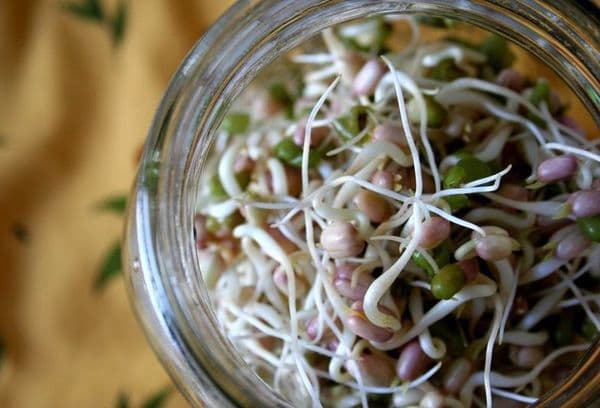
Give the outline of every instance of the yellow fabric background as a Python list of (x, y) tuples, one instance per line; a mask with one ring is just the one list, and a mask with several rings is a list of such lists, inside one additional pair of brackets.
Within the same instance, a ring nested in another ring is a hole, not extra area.
[[(128, 24), (119, 48), (113, 48), (109, 33), (102, 27), (65, 11), (58, 0), (1, 0), (0, 5), (0, 132), (3, 142), (0, 148), (0, 337), (6, 341), (8, 360), (0, 372), (0, 407), (114, 407), (119, 391), (129, 393), (133, 407), (171, 382), (149, 348), (133, 315), (120, 277), (111, 282), (102, 293), (93, 293), (91, 286), (104, 255), (121, 232), (121, 217), (94, 212), (94, 203), (111, 194), (127, 192), (133, 179), (136, 153), (145, 136), (156, 107), (169, 79), (186, 53), (203, 31), (233, 1), (191, 0), (128, 0)], [(11, 231), (17, 222), (29, 231), (29, 239), (24, 243), (19, 242)], [(169, 397), (166, 407), (179, 407), (188, 405), (175, 393)], [(114, 10), (116, 1), (100, 0), (110, 10)]]

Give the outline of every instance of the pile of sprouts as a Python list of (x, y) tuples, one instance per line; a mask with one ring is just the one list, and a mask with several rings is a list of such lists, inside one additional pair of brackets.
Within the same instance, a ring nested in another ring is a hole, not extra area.
[[(570, 371), (578, 354), (586, 349), (600, 328), (600, 158), (596, 140), (588, 139), (546, 79), (527, 77), (511, 67), (515, 55), (501, 38), (491, 35), (477, 44), (453, 36), (429, 42), (420, 40), (420, 23), (412, 17), (389, 16), (354, 22), (322, 32), (322, 41), (289, 55), (276, 73), (247, 91), (224, 120), (202, 179), (195, 221), (195, 237), (201, 269), (222, 329), (244, 358), (271, 387), (299, 406), (469, 407), (474, 406), (517, 406), (532, 403)], [(407, 24), (413, 36), (401, 50), (393, 50), (397, 26)], [(426, 19), (427, 24), (449, 25), (447, 20)]]

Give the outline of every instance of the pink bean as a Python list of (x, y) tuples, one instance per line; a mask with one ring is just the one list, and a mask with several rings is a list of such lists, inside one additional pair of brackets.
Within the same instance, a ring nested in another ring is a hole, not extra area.
[[(365, 339), (376, 342), (384, 342), (390, 339), (393, 334), (389, 329), (377, 326), (370, 322), (365, 315), (363, 309), (362, 302), (358, 301), (352, 304), (351, 308), (351, 312), (347, 320), (347, 324), (350, 331), (359, 336)], [(380, 305), (379, 310), (383, 313), (387, 313), (391, 314), (387, 309)]]
[(418, 245), (424, 249), (430, 249), (434, 248), (449, 237), (451, 227), (449, 221), (439, 216), (433, 216), (423, 223), (421, 238)]
[(386, 66), (378, 59), (372, 59), (366, 62), (354, 78), (352, 85), (352, 93), (356, 96), (368, 96), (372, 94), (380, 80), (387, 70)]
[(393, 174), (389, 171), (385, 170), (377, 170), (371, 177), (371, 182), (376, 185), (389, 189), (392, 189), (394, 186), (394, 178)]
[(572, 155), (561, 155), (543, 161), (537, 168), (537, 177), (539, 181), (546, 183), (550, 183), (567, 179), (571, 177), (576, 171), (578, 166), (577, 159)]
[[(392, 361), (387, 357), (377, 354), (362, 354), (356, 361), (360, 372), (361, 378), (365, 385), (369, 386), (382, 387), (390, 385), (395, 376), (394, 366)], [(352, 364), (347, 363), (346, 367), (350, 374), (356, 378), (358, 377)]]
[(340, 264), (335, 266), (334, 273), (334, 280), (337, 279), (342, 279), (349, 280), (352, 278), (354, 271), (357, 267), (353, 265), (348, 263), (342, 263)]
[(600, 215), (600, 191), (596, 190), (587, 190), (585, 191), (579, 191), (571, 194), (568, 201), (570, 204), (572, 213), (577, 217), (586, 217)]
[(479, 257), (487, 261), (495, 261), (507, 258), (511, 255), (512, 251), (513, 243), (506, 230), (495, 226), (486, 226), (482, 227), (486, 233), (486, 236), (482, 236), (477, 232), (472, 232), (472, 238), (475, 242), (475, 251)]
[(375, 192), (365, 189), (361, 189), (356, 195), (353, 200), (357, 207), (368, 217), (371, 222), (380, 223), (387, 219), (391, 216), (393, 211), (392, 207), (385, 198), (385, 197)]
[(329, 336), (332, 338), (328, 338), (326, 342), (325, 340), (325, 348), (330, 351), (334, 352), (337, 351), (337, 350), (339, 346), (339, 340), (333, 336)]
[(357, 229), (351, 224), (347, 222), (337, 222), (337, 221), (330, 224), (321, 232), (320, 241), (322, 248), (327, 251), (332, 258), (341, 258), (355, 256), (361, 253), (365, 245), (365, 241), (360, 237)]
[(362, 273), (353, 287), (351, 283), (354, 267), (347, 264), (337, 265), (335, 269), (333, 285), (340, 294), (354, 301), (363, 299), (368, 288), (374, 279), (368, 273)]
[(457, 394), (468, 379), (473, 369), (473, 364), (468, 358), (461, 357), (454, 360), (449, 366), (443, 378), (444, 389), (449, 393), (453, 394)]
[(396, 371), (399, 378), (403, 381), (411, 381), (423, 374), (431, 362), (431, 360), (422, 350), (418, 340), (414, 340), (405, 345), (400, 354), (396, 367)]
[(487, 261), (497, 261), (509, 257), (512, 252), (512, 243), (509, 237), (501, 236), (492, 236), (483, 238), (478, 242), (476, 244), (475, 248), (478, 256)]
[(565, 238), (559, 241), (558, 245), (556, 249), (556, 255), (559, 259), (568, 260), (576, 257), (582, 253), (591, 243), (589, 239), (582, 234), (579, 230), (575, 230), (574, 232), (570, 234)]

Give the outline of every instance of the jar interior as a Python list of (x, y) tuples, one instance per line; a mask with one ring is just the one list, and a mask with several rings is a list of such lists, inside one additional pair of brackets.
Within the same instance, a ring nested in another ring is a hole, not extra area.
[[(247, 243), (247, 247), (241, 248), (242, 243), (238, 238), (232, 236), (235, 227), (248, 221), (249, 214), (235, 212), (234, 216), (229, 212), (226, 217), (218, 217), (219, 211), (227, 212), (226, 208), (218, 208), (212, 202), (208, 202), (203, 195), (220, 195), (220, 203), (226, 201), (228, 195), (227, 186), (223, 186), (222, 179), (215, 181), (215, 174), (221, 177), (219, 167), (227, 153), (227, 149), (239, 139), (245, 136), (250, 137), (245, 129), (254, 126), (255, 116), (265, 115), (255, 132), (268, 133), (269, 115), (280, 118), (282, 106), (271, 107), (275, 113), (269, 111), (269, 106), (256, 106), (265, 103), (264, 98), (273, 98), (273, 86), (284, 84), (284, 89), (279, 89), (279, 93), (275, 96), (277, 104), (287, 103), (285, 98), (292, 98), (299, 99), (301, 94), (293, 87), (299, 76), (306, 75), (306, 71), (317, 71), (313, 68), (309, 69), (303, 64), (298, 70), (290, 65), (290, 59), (308, 53), (322, 55), (323, 62), (327, 60), (327, 50), (323, 47), (320, 34), (277, 59), (258, 73), (256, 77), (240, 95), (233, 102), (225, 113), (224, 106), (220, 108), (224, 121), (208, 149), (207, 144), (202, 145), (202, 172), (197, 182), (197, 197), (201, 197), (194, 205), (196, 214), (202, 214), (201, 220), (196, 219), (196, 240), (201, 232), (208, 229), (209, 243), (204, 243), (201, 252), (206, 252), (207, 248), (214, 252), (207, 258), (206, 253), (200, 255), (201, 267), (196, 269), (196, 273), (202, 270), (203, 276), (188, 276), (188, 279), (195, 280), (194, 286), (198, 285), (203, 286), (202, 282), (210, 287), (208, 292), (211, 296), (218, 294), (216, 298), (212, 296), (213, 307), (217, 307), (216, 311), (201, 310), (201, 313), (214, 313), (213, 318), (220, 323), (222, 334), (230, 340), (239, 353), (240, 360), (245, 360), (260, 377), (271, 386), (275, 383), (274, 389), (292, 402), (296, 406), (310, 405), (310, 394), (304, 390), (302, 379), (287, 372), (283, 374), (273, 371), (272, 367), (291, 363), (281, 358), (273, 350), (279, 350), (286, 345), (284, 341), (260, 331), (259, 327), (269, 326), (272, 331), (283, 330), (286, 335), (285, 329), (277, 326), (277, 316), (268, 316), (273, 310), (273, 304), (267, 300), (262, 300), (271, 307), (255, 314), (253, 324), (244, 323), (243, 308), (249, 304), (238, 300), (244, 296), (259, 304), (262, 302), (253, 297), (257, 283), (245, 285), (244, 280), (252, 281), (252, 272), (240, 272), (238, 282), (224, 281), (220, 274), (225, 267), (240, 261), (245, 262), (244, 254), (251, 250), (255, 251), (257, 247)], [(561, 109), (590, 136), (597, 131), (597, 126), (591, 113), (566, 82), (549, 66), (523, 48), (511, 43), (510, 48), (515, 57), (515, 61), (511, 68), (527, 77), (528, 86), (532, 87), (541, 78), (545, 78), (560, 98)], [(439, 18), (433, 19), (429, 18), (429, 23), (445, 26), (437, 27), (419, 23), (419, 45), (414, 49), (445, 39), (449, 36), (456, 37), (473, 44), (479, 44), (491, 35), (488, 31), (464, 22)], [(389, 23), (393, 28), (393, 33), (384, 45), (393, 53), (397, 53), (409, 44), (411, 36), (414, 32), (414, 25), (403, 19)], [(557, 380), (548, 374), (547, 370), (546, 375), (541, 377), (533, 387), (529, 381), (522, 391), (528, 398), (540, 397), (542, 393), (548, 390), (547, 384)], [(265, 161), (264, 166), (266, 166), (266, 158), (257, 153), (256, 157), (246, 157), (238, 156), (234, 159), (228, 158), (233, 166), (239, 166), (238, 175), (247, 171), (252, 172), (259, 161)], [(328, 398), (352, 405), (339, 393), (342, 393), (327, 375), (327, 367), (320, 367), (318, 372), (322, 374), (321, 387), (330, 389)], [(231, 296), (235, 297), (235, 310), (225, 310), (219, 305), (226, 302), (221, 292), (213, 291), (218, 286), (235, 285), (237, 290), (231, 290)], [(495, 350), (499, 370), (506, 368), (518, 371), (511, 366), (511, 353), (516, 353), (520, 350), (509, 352), (510, 346)], [(382, 395), (374, 393), (368, 397), (372, 406), (387, 406), (392, 403), (392, 393)], [(556, 329), (564, 319), (559, 318), (560, 313), (556, 313), (541, 327), (549, 332)], [(553, 369), (568, 372), (564, 367), (571, 367), (574, 360), (572, 353), (560, 359)], [(298, 107), (291, 123), (307, 117), (318, 98), (313, 96), (310, 104), (304, 108), (303, 114), (298, 114)], [(260, 260), (273, 264), (271, 272), (278, 266), (269, 260), (274, 256), (263, 249), (263, 253), (256, 255), (253, 261)], [(536, 237), (532, 250), (538, 251), (549, 242), (544, 242)], [(544, 353), (549, 354), (553, 349), (552, 340), (547, 340), (542, 347)], [(432, 377), (431, 384), (441, 390), (443, 381), (441, 377)], [(565, 313), (576, 320), (579, 328), (583, 323), (582, 318), (573, 314), (568, 308)], [(321, 88), (326, 88), (336, 75), (325, 75)], [(269, 180), (261, 180), (263, 188), (272, 189), (277, 180), (272, 180), (276, 177), (271, 175), (271, 187), (267, 186)], [(398, 359), (401, 349), (386, 353), (389, 358)], [(346, 379), (350, 378), (350, 368), (341, 368), (341, 376)], [(276, 293), (282, 299), (286, 298), (285, 290), (280, 287)], [(598, 290), (598, 281), (593, 280), (585, 283)], [(260, 202), (261, 198), (258, 193), (247, 202)], [(253, 209), (255, 218), (261, 218), (260, 209)], [(477, 396), (481, 401), (485, 399), (480, 386)], [(460, 241), (467, 240), (466, 233), (459, 232)], [(279, 124), (274, 127), (280, 132), (286, 132), (285, 128)], [(493, 278), (497, 271), (487, 270), (486, 274)], [(487, 310), (486, 319), (490, 322), (494, 316)], [(232, 332), (235, 323), (244, 328)], [(378, 269), (372, 277), (379, 277), (383, 271)], [(241, 115), (229, 115), (232, 113), (239, 114), (240, 112), (249, 113), (249, 117)], [(430, 298), (426, 303), (427, 307), (434, 307)], [(448, 368), (443, 364), (440, 373), (447, 372)], [(248, 185), (247, 181), (242, 181), (238, 178), (236, 183)], [(331, 63), (318, 63), (317, 67), (327, 66)], [(356, 25), (356, 22), (349, 22), (345, 27)], [(223, 323), (224, 315), (228, 320), (227, 325)], [(237, 323), (233, 322), (233, 315), (237, 316)], [(530, 287), (525, 293), (535, 292)], [(351, 302), (347, 301), (346, 307), (351, 307)], [(215, 259), (215, 251), (221, 255)], [(380, 352), (373, 349), (371, 353), (376, 354)], [(282, 137), (275, 133), (272, 138)], [(205, 212), (210, 206), (212, 213)], [(544, 281), (543, 285), (551, 286), (548, 282)], [(286, 135), (291, 135), (294, 130), (290, 130)], [(247, 268), (252, 270), (252, 261)], [(271, 275), (268, 279), (278, 279)], [(402, 296), (408, 297), (406, 290)], [(516, 303), (512, 303), (512, 307), (517, 308)], [(502, 395), (494, 397), (502, 400)], [(323, 344), (319, 351), (324, 352)], [(293, 208), (283, 206), (284, 210)], [(361, 404), (358, 399), (355, 404)], [(577, 284), (582, 285), (581, 279)], [(321, 360), (318, 364), (325, 364)], [(247, 178), (255, 175), (246, 175)], [(253, 358), (248, 357), (253, 353)], [(255, 178), (252, 182), (258, 182)], [(507, 401), (512, 397), (506, 397)], [(249, 211), (248, 207), (243, 210)], [(584, 342), (580, 339), (579, 344)], [(283, 315), (284, 311), (279, 311)], [(330, 350), (330, 354), (335, 352)], [(225, 326), (229, 327), (226, 331)], [(425, 391), (421, 394), (426, 395)]]

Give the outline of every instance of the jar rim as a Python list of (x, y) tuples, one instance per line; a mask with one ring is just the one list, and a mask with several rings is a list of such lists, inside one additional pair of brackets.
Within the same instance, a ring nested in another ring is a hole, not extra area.
[[(492, 0), (453, 2), (430, 0), (415, 2), (400, 0), (327, 1), (309, 0), (287, 2), (264, 0), (260, 1), (238, 1), (216, 22), (192, 49), (173, 78), (158, 109), (148, 135), (128, 219), (125, 263), (129, 272), (129, 291), (137, 314), (151, 343), (176, 383), (194, 406), (209, 402), (209, 406), (289, 406), (287, 402), (275, 394), (245, 365), (232, 346), (219, 331), (204, 288), (193, 278), (200, 276), (195, 256), (192, 235), (193, 208), (190, 204), (197, 195), (197, 180), (221, 119), (231, 102), (260, 70), (278, 56), (326, 27), (356, 18), (386, 13), (429, 13), (436, 16), (459, 18), (476, 25), (491, 23), (484, 28), (505, 36), (539, 56), (546, 57), (579, 95), (596, 120), (600, 124), (600, 57), (599, 8), (589, 1), (573, 2), (530, 0), (517, 3)], [(195, 314), (188, 308), (191, 303), (198, 309)]]

